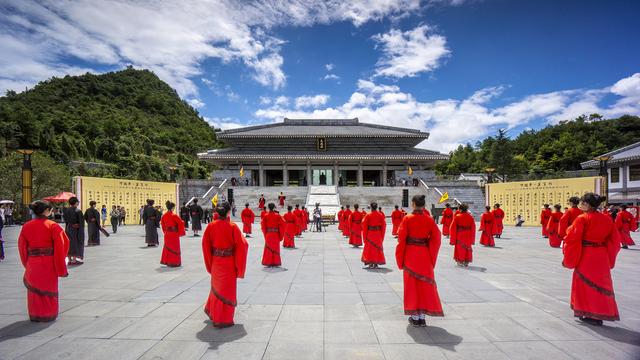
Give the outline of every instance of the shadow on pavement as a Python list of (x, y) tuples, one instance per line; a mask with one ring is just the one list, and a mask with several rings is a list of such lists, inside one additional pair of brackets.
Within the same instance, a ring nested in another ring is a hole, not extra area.
[(5, 337), (28, 336), (33, 335), (51, 326), (55, 322), (32, 322), (28, 320), (21, 320), (8, 325), (0, 329), (0, 343), (8, 339)]
[(237, 324), (231, 327), (218, 329), (214, 327), (211, 322), (207, 320), (202, 323), (206, 326), (195, 335), (200, 341), (209, 343), (209, 349), (217, 349), (220, 344), (232, 342), (247, 336), (247, 332), (243, 324)]
[[(407, 332), (416, 343), (424, 343), (446, 349), (450, 351), (455, 351), (455, 346), (461, 343), (463, 339), (462, 337), (448, 332), (446, 329), (428, 324), (427, 328), (418, 327), (414, 327), (411, 325), (407, 325)], [(431, 340), (428, 342), (424, 342), (425, 332)]]
[(464, 268), (468, 270), (475, 271), (486, 272), (487, 268), (483, 267), (475, 266), (469, 266)]
[(620, 327), (604, 326), (595, 326), (589, 325), (579, 321), (576, 322), (581, 326), (586, 327), (599, 335), (612, 340), (629, 344), (636, 345), (640, 345), (640, 332), (635, 331)]
[(369, 272), (376, 273), (389, 273), (393, 271), (392, 269), (386, 268), (362, 268)]
[(165, 266), (161, 266), (155, 269), (155, 271), (159, 273), (171, 272), (180, 270), (183, 267), (173, 267)]

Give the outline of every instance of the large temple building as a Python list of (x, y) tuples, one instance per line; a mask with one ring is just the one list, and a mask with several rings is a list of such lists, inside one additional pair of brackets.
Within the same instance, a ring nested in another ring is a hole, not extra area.
[(370, 186), (388, 185), (403, 174), (422, 174), (431, 170), (438, 161), (446, 160), (448, 155), (415, 147), (429, 137), (429, 133), (412, 129), (363, 123), (356, 119), (292, 119), (284, 118), (285, 122), (220, 131), (216, 136), (229, 147), (198, 154), (199, 158), (217, 165), (220, 169), (217, 173), (226, 178), (259, 186), (300, 186), (315, 185)]

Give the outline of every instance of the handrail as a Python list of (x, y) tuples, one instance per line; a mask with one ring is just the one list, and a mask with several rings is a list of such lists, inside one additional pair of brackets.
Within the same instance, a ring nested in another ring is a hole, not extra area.
[(221, 184), (217, 186), (215, 185), (211, 186), (205, 193), (205, 194), (199, 197), (192, 197), (186, 204), (186, 205), (190, 205), (193, 201), (194, 199), (198, 199), (198, 198), (203, 200), (202, 204), (204, 205), (208, 203), (205, 200), (209, 197), (214, 197), (209, 195), (215, 190), (215, 194), (219, 194), (223, 191), (228, 187), (228, 179), (225, 179)]
[[(436, 187), (431, 188), (427, 185), (425, 181), (421, 179), (419, 179), (420, 184), (423, 186), (428, 190), (435, 190), (440, 196), (441, 198), (443, 195), (443, 193)], [(457, 199), (454, 196), (453, 201), (459, 205), (463, 203)]]

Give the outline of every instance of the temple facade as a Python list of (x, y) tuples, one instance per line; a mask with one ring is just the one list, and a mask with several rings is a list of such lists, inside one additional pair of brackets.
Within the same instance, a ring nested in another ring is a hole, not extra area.
[(285, 118), (283, 122), (221, 131), (216, 136), (229, 147), (198, 154), (199, 158), (217, 165), (224, 177), (244, 185), (269, 186), (299, 186), (316, 185), (369, 186), (392, 185), (398, 178), (419, 177), (423, 174), (430, 173), (437, 162), (448, 159), (448, 155), (415, 147), (429, 137), (429, 133), (411, 129), (363, 123), (356, 119), (291, 119)]

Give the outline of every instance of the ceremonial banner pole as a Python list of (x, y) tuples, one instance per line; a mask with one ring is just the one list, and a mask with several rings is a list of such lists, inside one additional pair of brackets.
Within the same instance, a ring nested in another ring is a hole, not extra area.
[(29, 220), (29, 215), (28, 208), (32, 201), (32, 191), (33, 187), (32, 184), (33, 174), (31, 162), (31, 156), (34, 151), (30, 149), (21, 149), (17, 151), (23, 155), (22, 176), (22, 207), (21, 211), (23, 223)]

